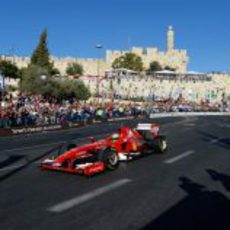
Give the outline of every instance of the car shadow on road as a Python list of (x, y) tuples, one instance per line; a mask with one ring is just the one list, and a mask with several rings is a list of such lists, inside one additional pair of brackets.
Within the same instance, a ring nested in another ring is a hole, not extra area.
[(180, 182), (179, 187), (187, 193), (186, 197), (174, 206), (160, 216), (156, 219), (155, 219), (144, 227), (143, 230), (153, 229), (156, 230), (166, 230), (170, 229), (183, 230), (204, 230), (208, 229), (223, 230), (230, 230), (230, 223), (229, 219), (230, 211), (230, 200), (224, 195), (220, 192), (216, 191), (209, 191), (202, 185), (197, 183), (186, 177), (180, 177), (179, 180)]
[(200, 131), (197, 132), (203, 137), (201, 139), (206, 142), (209, 142), (211, 144), (220, 146), (225, 148), (230, 149), (230, 138), (228, 137), (220, 137), (216, 135), (211, 134), (206, 132)]
[(230, 176), (222, 173), (220, 173), (212, 169), (208, 169), (206, 170), (207, 172), (211, 177), (214, 181), (219, 181), (224, 187), (227, 191), (230, 191)]

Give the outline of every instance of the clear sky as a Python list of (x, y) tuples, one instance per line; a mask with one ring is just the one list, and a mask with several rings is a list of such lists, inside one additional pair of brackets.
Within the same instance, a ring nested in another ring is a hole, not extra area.
[(95, 46), (97, 43), (101, 43), (105, 49), (126, 49), (130, 46), (159, 47), (161, 51), (166, 49), (166, 32), (168, 25), (173, 25), (176, 33), (176, 48), (180, 49), (187, 48), (190, 59), (189, 70), (206, 71), (230, 71), (230, 0), (6, 0), (0, 0), (1, 5), (0, 16), (0, 54), (15, 54), (25, 56), (31, 55), (32, 51), (35, 47), (38, 41), (38, 37), (44, 28), (48, 28), (48, 43), (51, 54), (60, 57), (64, 56), (83, 57), (94, 57), (98, 56)]

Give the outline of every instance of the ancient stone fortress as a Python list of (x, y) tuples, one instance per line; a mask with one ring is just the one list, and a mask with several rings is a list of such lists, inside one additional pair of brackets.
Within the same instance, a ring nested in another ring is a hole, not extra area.
[[(145, 48), (141, 47), (132, 47), (131, 50), (122, 51), (118, 50), (106, 50), (106, 54), (104, 59), (82, 58), (76, 58), (68, 57), (62, 58), (52, 57), (52, 61), (54, 62), (55, 67), (59, 70), (61, 74), (65, 74), (65, 71), (69, 63), (78, 62), (83, 66), (85, 75), (98, 75), (103, 76), (106, 71), (111, 70), (113, 61), (117, 58), (124, 54), (128, 52), (132, 52), (138, 55), (142, 58), (145, 68), (147, 69), (152, 61), (158, 61), (163, 67), (168, 66), (176, 69), (176, 72), (182, 73), (187, 71), (188, 58), (186, 50), (179, 50), (175, 49), (175, 33), (172, 27), (173, 26), (169, 26), (167, 33), (167, 47), (166, 51), (159, 51), (158, 48), (154, 47)], [(4, 58), (13, 61), (19, 68), (27, 66), (30, 61), (30, 57), (22, 57), (14, 56), (12, 57), (2, 57)]]
[[(175, 39), (175, 33), (172, 27), (173, 26), (169, 26), (167, 34), (167, 49), (165, 52), (161, 51), (154, 47), (147, 48), (137, 47), (132, 47), (131, 52), (136, 54), (140, 56), (141, 57), (144, 64), (144, 67), (147, 69), (152, 61), (155, 61), (159, 62), (162, 67), (171, 66), (169, 67), (175, 68), (176, 72), (181, 72), (183, 73), (187, 71), (188, 58), (186, 50), (179, 50), (175, 49), (174, 41)], [(112, 51), (108, 50), (107, 52), (106, 50), (106, 62), (109, 68), (112, 64), (115, 59), (126, 53), (131, 51), (117, 51), (119, 50)]]

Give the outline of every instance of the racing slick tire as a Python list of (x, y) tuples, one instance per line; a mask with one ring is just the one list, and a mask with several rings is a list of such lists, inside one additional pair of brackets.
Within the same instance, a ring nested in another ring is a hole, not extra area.
[(156, 149), (154, 149), (156, 153), (160, 153), (161, 154), (166, 152), (167, 150), (168, 144), (167, 146), (167, 141), (165, 136), (160, 136), (156, 138), (155, 141), (155, 145), (154, 143), (155, 148)]
[(119, 158), (118, 154), (116, 150), (112, 148), (107, 148), (109, 147), (105, 148), (101, 149), (101, 150), (98, 154), (98, 160), (106, 164), (106, 168), (109, 170), (113, 170), (117, 169), (117, 168), (119, 165)]

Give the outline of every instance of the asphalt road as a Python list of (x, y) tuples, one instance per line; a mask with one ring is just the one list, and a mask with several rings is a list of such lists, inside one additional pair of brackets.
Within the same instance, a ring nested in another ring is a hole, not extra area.
[[(119, 128), (119, 123), (91, 126), (84, 128), (29, 135), (0, 138), (0, 228), (5, 230), (12, 229), (28, 230), (33, 229), (100, 229), (105, 230), (116, 229), (172, 229), (181, 230), (200, 229), (204, 230), (208, 229), (229, 230), (230, 224), (230, 117), (193, 117), (185, 118), (158, 119), (163, 132), (168, 136), (169, 148), (167, 153), (163, 155), (153, 155), (128, 163), (122, 163), (116, 171), (108, 172), (89, 178), (81, 176), (48, 171), (41, 171), (38, 167), (38, 162), (47, 155), (48, 151), (59, 143), (72, 139), (77, 139), (82, 144), (88, 136), (94, 136), (101, 138)], [(130, 126), (135, 126), (136, 120), (127, 122)]]

